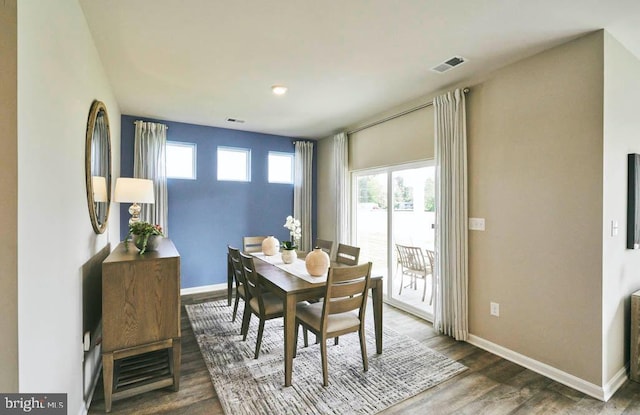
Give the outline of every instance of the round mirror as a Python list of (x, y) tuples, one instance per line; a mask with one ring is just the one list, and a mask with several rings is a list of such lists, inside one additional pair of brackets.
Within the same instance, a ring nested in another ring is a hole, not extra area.
[(87, 124), (85, 156), (85, 167), (87, 198), (89, 213), (93, 229), (99, 235), (105, 231), (109, 215), (111, 196), (111, 147), (109, 122), (105, 104), (99, 101), (94, 101), (91, 106)]

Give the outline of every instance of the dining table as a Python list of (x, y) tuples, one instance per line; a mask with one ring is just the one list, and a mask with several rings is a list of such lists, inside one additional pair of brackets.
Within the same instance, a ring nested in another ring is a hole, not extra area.
[[(293, 264), (284, 264), (278, 254), (267, 258), (262, 252), (250, 253), (254, 258), (255, 269), (261, 278), (264, 288), (281, 298), (283, 302), (284, 332), (284, 387), (291, 386), (292, 382), (293, 360), (296, 343), (296, 304), (301, 301), (319, 299), (324, 297), (326, 287), (326, 275), (319, 277), (311, 277), (304, 269), (304, 260), (298, 257)], [(382, 276), (372, 276), (369, 281), (368, 288), (371, 294), (373, 310), (376, 351), (377, 355), (382, 353), (382, 321), (383, 317), (382, 308), (383, 285)], [(346, 266), (335, 262), (331, 262), (330, 267)], [(230, 305), (231, 292), (228, 293)], [(228, 287), (233, 283), (230, 279)], [(230, 276), (231, 280), (233, 276), (231, 272)]]

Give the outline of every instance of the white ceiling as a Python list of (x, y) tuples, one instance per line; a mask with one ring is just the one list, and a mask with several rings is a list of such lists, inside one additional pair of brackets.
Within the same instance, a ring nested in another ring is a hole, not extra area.
[[(640, 58), (640, 0), (634, 0), (339, 0), (80, 0), (108, 76), (123, 114), (297, 137), (322, 138), (391, 108), (460, 82), (476, 78), (505, 65), (592, 31), (604, 28)], [(455, 55), (464, 56), (467, 62), (443, 75), (429, 69)], [(273, 96), (270, 86), (283, 83), (290, 89), (284, 97)], [(245, 124), (233, 124), (226, 121), (228, 117), (245, 120)]]

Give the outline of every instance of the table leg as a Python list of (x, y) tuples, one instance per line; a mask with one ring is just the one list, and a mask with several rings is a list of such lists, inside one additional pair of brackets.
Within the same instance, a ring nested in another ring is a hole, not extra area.
[(232, 266), (230, 258), (230, 257), (227, 253), (227, 292), (228, 306), (231, 306), (232, 302), (233, 278), (233, 273)]
[(284, 329), (285, 367), (285, 387), (291, 386), (292, 372), (293, 360), (295, 343), (296, 307), (296, 300), (294, 296), (288, 294), (284, 301)]
[(382, 354), (382, 345), (383, 315), (382, 310), (383, 302), (382, 297), (383, 293), (382, 284), (382, 279), (376, 279), (372, 288), (372, 297), (374, 317), (374, 322), (376, 342), (376, 350), (377, 354)]
[(102, 355), (103, 365), (103, 380), (104, 390), (105, 408), (105, 412), (111, 412), (112, 402), (113, 385), (114, 365), (113, 353), (106, 353)]
[(173, 390), (178, 392), (180, 383), (181, 361), (181, 342), (180, 338), (174, 338), (172, 345), (172, 356), (173, 382)]

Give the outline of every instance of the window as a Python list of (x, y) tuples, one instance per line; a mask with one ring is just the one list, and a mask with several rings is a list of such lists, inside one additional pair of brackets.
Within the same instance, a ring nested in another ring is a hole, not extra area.
[(371, 274), (383, 275), (383, 290), (386, 302), (427, 319), (433, 319), (433, 306), (426, 296), (433, 296), (433, 280), (431, 276), (420, 281), (412, 279), (410, 287), (402, 286), (402, 278), (395, 278), (399, 260), (397, 244), (422, 248), (423, 253), (434, 250), (435, 235), (434, 231), (435, 217), (435, 168), (432, 162), (416, 162), (374, 169), (362, 170), (352, 173), (352, 218), (353, 222), (352, 242), (361, 248), (360, 255), (360, 262), (372, 261), (374, 267)]
[(249, 182), (251, 179), (250, 164), (250, 150), (242, 148), (218, 147), (217, 152), (217, 179), (221, 181), (242, 181)]
[(293, 154), (289, 153), (269, 152), (268, 157), (268, 183), (284, 183), (289, 184), (293, 183), (293, 161), (294, 159)]
[(167, 142), (166, 149), (166, 170), (167, 178), (180, 179), (196, 179), (196, 144), (192, 143)]

